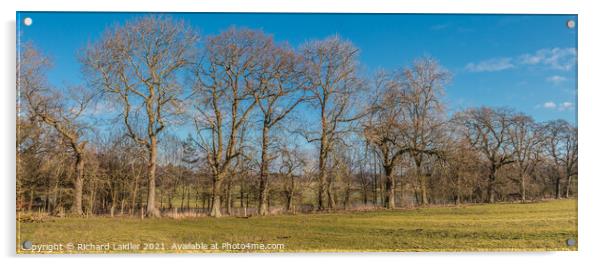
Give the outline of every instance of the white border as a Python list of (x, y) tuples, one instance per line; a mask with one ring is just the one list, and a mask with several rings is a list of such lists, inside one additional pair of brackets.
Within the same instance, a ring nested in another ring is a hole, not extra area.
[[(596, 260), (602, 253), (599, 249), (601, 197), (597, 197), (602, 187), (602, 177), (599, 172), (600, 156), (601, 115), (602, 61), (599, 50), (602, 45), (600, 38), (601, 15), (595, 1), (587, 1), (463, 0), (446, 1), (442, 0), (407, 1), (365, 0), (307, 0), (301, 1), (265, 0), (261, 1), (229, 0), (194, 1), (190, 0), (134, 0), (66, 1), (22, 0), (18, 2), (10, 1), (0, 1), (0, 12), (2, 20), (0, 76), (4, 86), (0, 91), (2, 136), (0, 167), (4, 172), (2, 179), (2, 211), (1, 228), (3, 237), (0, 248), (4, 265), (41, 265), (49, 262), (64, 265), (106, 265), (122, 261), (126, 264), (141, 263), (153, 265), (177, 265), (188, 264), (203, 265), (228, 263), (240, 265), (256, 264), (269, 265), (280, 265), (284, 264), (305, 265), (316, 263), (328, 265), (416, 265), (430, 264), (453, 265), (479, 264), (484, 265), (576, 265), (589, 262), (600, 263)], [(313, 254), (187, 255), (53, 256), (15, 256), (15, 216), (14, 212), (15, 200), (15, 47), (15, 14), (16, 10), (25, 11), (171, 11), (202, 12), (274, 12), (403, 13), (512, 13), (535, 14), (578, 14), (579, 40), (579, 116), (580, 170), (581, 176), (579, 186), (579, 252), (525, 253), (395, 253), (329, 254)]]

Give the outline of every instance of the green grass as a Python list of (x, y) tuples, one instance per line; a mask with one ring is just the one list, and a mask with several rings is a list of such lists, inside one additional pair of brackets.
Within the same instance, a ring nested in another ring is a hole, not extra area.
[[(322, 214), (290, 215), (244, 218), (226, 217), (222, 218), (150, 219), (97, 217), (91, 218), (57, 218), (49, 221), (18, 224), (17, 246), (20, 250), (21, 241), (30, 240), (35, 244), (68, 243), (119, 243), (123, 242), (144, 243), (164, 243), (166, 250), (158, 252), (208, 252), (204, 251), (177, 251), (169, 249), (173, 243), (264, 243), (276, 243), (286, 245), (279, 252), (307, 251), (314, 252), (339, 251), (504, 251), (515, 250), (526, 251), (577, 250), (577, 246), (567, 247), (566, 239), (577, 239), (577, 200), (556, 200), (547, 202), (520, 204), (508, 203), (424, 208), (409, 210), (379, 211)], [(30, 252), (18, 250), (19, 254)]]

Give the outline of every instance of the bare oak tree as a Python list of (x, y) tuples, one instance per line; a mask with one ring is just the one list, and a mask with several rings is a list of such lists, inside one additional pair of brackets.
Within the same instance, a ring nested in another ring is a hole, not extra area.
[(160, 135), (173, 121), (173, 117), (181, 113), (181, 100), (182, 88), (180, 84), (181, 72), (195, 55), (195, 49), (198, 39), (197, 34), (184, 22), (161, 16), (146, 16), (110, 28), (99, 41), (89, 46), (85, 51), (82, 60), (90, 77), (91, 83), (113, 97), (122, 106), (121, 113), (128, 135), (140, 145), (146, 148), (148, 159), (148, 190), (146, 215), (160, 217), (160, 212), (155, 206), (155, 191), (157, 160), (157, 145)]
[(81, 88), (75, 88), (65, 91), (52, 88), (46, 79), (46, 73), (51, 65), (49, 59), (41, 54), (31, 45), (26, 45), (20, 55), (17, 67), (17, 86), (31, 116), (40, 120), (54, 129), (69, 147), (75, 160), (74, 198), (73, 199), (72, 212), (79, 215), (83, 214), (82, 203), (83, 186), (84, 182), (85, 149), (87, 141), (83, 139), (85, 132), (86, 126), (82, 118), (93, 97)]
[(303, 76), (300, 67), (300, 58), (294, 51), (283, 45), (277, 46), (270, 41), (268, 46), (261, 50), (266, 54), (258, 54), (258, 67), (255, 72), (256, 88), (253, 92), (260, 111), (261, 129), (261, 159), (259, 173), (259, 205), (258, 209), (259, 215), (265, 215), (268, 213), (267, 204), (267, 198), (269, 181), (268, 174), (270, 163), (274, 156), (269, 150), (270, 144), (270, 130), (281, 121), (296, 107), (304, 100), (303, 91), (305, 87)]
[(427, 156), (431, 156), (436, 155), (440, 152), (439, 148), (444, 137), (443, 133), (445, 121), (444, 112), (444, 108), (441, 98), (443, 94), (445, 84), (449, 81), (451, 74), (447, 71), (443, 69), (435, 59), (426, 57), (415, 60), (412, 66), (403, 70), (398, 78), (401, 83), (403, 102), (401, 106), (406, 125), (404, 129), (401, 133), (408, 149), (408, 153), (415, 163), (416, 173), (420, 186), (421, 200), (421, 204), (425, 205), (429, 203), (427, 190), (427, 177), (423, 172), (422, 168)]
[(200, 145), (207, 156), (207, 161), (210, 166), (213, 186), (212, 191), (212, 201), (210, 215), (214, 217), (221, 217), (221, 203), (220, 199), (222, 182), (230, 172), (231, 164), (240, 154), (238, 147), (239, 131), (244, 125), (258, 102), (256, 98), (257, 92), (262, 81), (257, 73), (263, 63), (259, 55), (266, 55), (273, 46), (273, 40), (261, 32), (247, 29), (231, 28), (219, 35), (207, 37), (204, 58), (194, 67), (195, 89), (201, 97), (196, 106), (197, 115), (195, 121)]
[(278, 173), (282, 176), (283, 189), (285, 196), (285, 209), (289, 212), (294, 212), (294, 201), (298, 188), (297, 180), (300, 175), (303, 174), (303, 170), (307, 165), (306, 159), (298, 147), (289, 147), (283, 144), (280, 148), (278, 152), (280, 156), (279, 168)]
[[(326, 205), (326, 196), (330, 187), (327, 176), (327, 160), (334, 143), (343, 134), (349, 129), (343, 126), (347, 123), (356, 120), (360, 117), (354, 109), (353, 99), (362, 86), (362, 82), (358, 75), (358, 64), (357, 60), (358, 50), (351, 42), (344, 40), (337, 36), (333, 36), (323, 40), (310, 42), (304, 45), (301, 52), (304, 60), (304, 66), (305, 75), (309, 80), (309, 94), (308, 99), (319, 111), (320, 130), (313, 132), (304, 132), (308, 142), (319, 142), (318, 191), (318, 210), (324, 210)], [(334, 199), (330, 197), (328, 203), (328, 208), (334, 208)]]
[(471, 109), (459, 114), (455, 117), (456, 121), (461, 124), (464, 130), (465, 137), (470, 143), (484, 158), (488, 169), (487, 180), (487, 199), (489, 203), (495, 202), (497, 174), (500, 169), (504, 166), (515, 162), (512, 148), (510, 140), (510, 132), (513, 122), (513, 114), (510, 110), (501, 108), (495, 109), (484, 107), (475, 109)]
[(510, 140), (514, 155), (515, 164), (518, 170), (518, 179), (511, 179), (520, 184), (521, 201), (525, 202), (527, 193), (526, 186), (527, 179), (531, 176), (539, 160), (540, 154), (540, 148), (542, 140), (541, 131), (531, 117), (519, 114), (513, 117), (513, 126), (510, 128), (509, 133)]
[(379, 157), (385, 176), (385, 192), (386, 190), (384, 205), (387, 208), (395, 208), (395, 192), (394, 194), (395, 181), (392, 175), (396, 165), (402, 155), (409, 151), (402, 136), (407, 126), (402, 106), (405, 102), (403, 98), (403, 93), (399, 84), (392, 80), (390, 74), (379, 72), (376, 76), (374, 82), (374, 91), (376, 96), (372, 103), (371, 109), (363, 124), (364, 130), (364, 136), (369, 144), (374, 147), (376, 153)]
[(577, 174), (578, 150), (577, 135), (577, 129), (573, 127), (567, 122), (563, 120), (554, 120), (543, 125), (544, 134), (544, 148), (546, 152), (552, 159), (555, 172), (555, 197), (558, 198), (562, 197), (561, 185), (562, 179), (566, 180), (566, 184), (565, 196), (568, 197), (570, 192), (571, 179)]

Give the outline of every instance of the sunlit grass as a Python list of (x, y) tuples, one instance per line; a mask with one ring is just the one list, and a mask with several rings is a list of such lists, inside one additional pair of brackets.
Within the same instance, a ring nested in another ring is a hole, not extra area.
[(567, 239), (577, 239), (577, 200), (557, 200), (547, 202), (520, 204), (509, 203), (423, 208), (408, 210), (378, 211), (322, 214), (289, 215), (243, 218), (230, 217), (218, 218), (152, 219), (99, 217), (89, 218), (58, 218), (38, 223), (19, 223), (18, 240), (19, 249), (22, 241), (29, 240), (34, 244), (69, 243), (164, 243), (167, 249), (158, 252), (184, 252), (169, 249), (173, 243), (248, 243), (285, 244), (279, 252), (311, 251), (453, 251), (564, 250), (576, 250), (577, 246), (569, 247), (566, 243)]

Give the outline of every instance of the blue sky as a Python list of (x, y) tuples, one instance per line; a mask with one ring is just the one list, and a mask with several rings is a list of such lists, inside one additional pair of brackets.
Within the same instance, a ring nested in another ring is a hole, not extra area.
[[(446, 88), (447, 105), (450, 112), (474, 106), (506, 106), (531, 115), (538, 121), (563, 119), (576, 124), (577, 97), (576, 72), (577, 27), (570, 29), (565, 25), (569, 19), (578, 20), (575, 15), (450, 15), (368, 14), (287, 14), (177, 13), (172, 16), (186, 20), (203, 34), (215, 34), (233, 25), (261, 29), (273, 35), (276, 41), (286, 41), (295, 47), (306, 41), (337, 34), (352, 41), (360, 50), (360, 59), (364, 73), (370, 73), (378, 68), (392, 69), (406, 66), (419, 56), (431, 56), (437, 58), (443, 66), (453, 73), (453, 80)], [(22, 12), (17, 14), (19, 41), (31, 41), (54, 61), (54, 68), (49, 74), (50, 81), (57, 86), (83, 83), (76, 54), (90, 42), (96, 41), (107, 26), (145, 14), (141, 13), (52, 13)], [(24, 26), (22, 20), (29, 16), (33, 21), (32, 26)]]

